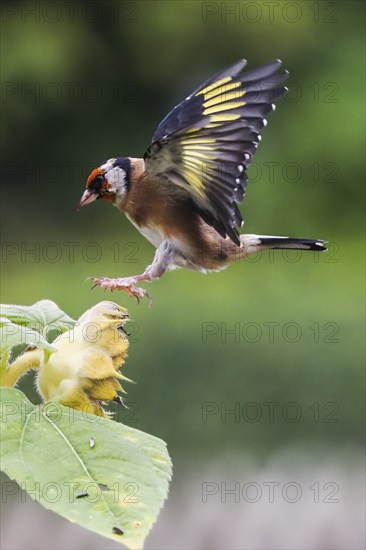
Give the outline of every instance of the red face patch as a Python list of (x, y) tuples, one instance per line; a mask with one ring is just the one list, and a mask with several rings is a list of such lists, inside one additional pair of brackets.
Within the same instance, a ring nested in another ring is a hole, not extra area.
[(99, 168), (94, 169), (91, 173), (87, 179), (86, 183), (86, 187), (88, 188), (93, 180), (99, 175), (102, 174), (102, 170), (98, 167)]

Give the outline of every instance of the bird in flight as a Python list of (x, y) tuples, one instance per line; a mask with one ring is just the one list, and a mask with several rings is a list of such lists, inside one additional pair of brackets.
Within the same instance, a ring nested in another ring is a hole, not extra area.
[(247, 169), (261, 139), (260, 132), (267, 123), (265, 116), (275, 108), (273, 101), (287, 91), (283, 84), (289, 73), (282, 69), (280, 59), (251, 71), (243, 71), (247, 60), (239, 60), (205, 82), (174, 108), (160, 123), (143, 158), (123, 157), (112, 157), (92, 171), (86, 182), (86, 189), (80, 201), (81, 207), (101, 198), (110, 202), (126, 215), (139, 232), (153, 244), (156, 250), (152, 263), (139, 275), (122, 278), (92, 278), (94, 285), (111, 290), (124, 290), (138, 299), (148, 295), (147, 291), (137, 285), (142, 282), (157, 280), (168, 270), (182, 268), (203, 272), (222, 270), (234, 261), (265, 249), (325, 250), (325, 241), (319, 240), (239, 233), (237, 228), (243, 226), (243, 219), (237, 205), (243, 199), (247, 178)]

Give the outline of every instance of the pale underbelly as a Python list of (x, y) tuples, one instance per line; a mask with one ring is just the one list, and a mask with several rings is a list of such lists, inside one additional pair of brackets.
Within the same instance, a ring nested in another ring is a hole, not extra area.
[(126, 216), (135, 228), (157, 249), (164, 240), (164, 235), (162, 231), (157, 227), (152, 228), (148, 227), (142, 227), (135, 223), (131, 217), (126, 214)]
[(167, 235), (163, 231), (159, 226), (150, 227), (144, 226), (140, 226), (137, 224), (127, 215), (128, 219), (141, 234), (157, 249), (164, 242), (169, 242), (175, 249), (177, 253), (169, 268), (169, 269), (184, 268), (196, 271), (200, 271), (204, 273), (212, 271), (219, 271), (226, 268), (228, 264), (226, 263), (221, 264), (214, 267), (202, 265), (200, 261), (197, 262), (197, 258), (192, 257), (192, 253), (188, 243), (181, 239)]

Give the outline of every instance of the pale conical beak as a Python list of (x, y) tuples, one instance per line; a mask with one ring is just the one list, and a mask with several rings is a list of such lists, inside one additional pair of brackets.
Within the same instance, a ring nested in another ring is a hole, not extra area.
[(98, 194), (94, 193), (87, 189), (86, 189), (80, 200), (79, 205), (79, 207), (82, 207), (89, 204), (93, 202), (98, 198)]

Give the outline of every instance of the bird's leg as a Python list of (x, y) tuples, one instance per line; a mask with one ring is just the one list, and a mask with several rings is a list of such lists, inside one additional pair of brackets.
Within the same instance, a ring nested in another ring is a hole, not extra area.
[(176, 254), (176, 251), (173, 245), (168, 241), (163, 241), (156, 251), (152, 264), (148, 266), (142, 274), (130, 277), (122, 278), (105, 278), (107, 277), (96, 278), (92, 277), (91, 279), (94, 283), (92, 288), (99, 287), (113, 291), (114, 290), (125, 290), (131, 297), (136, 297), (138, 301), (145, 296), (151, 298), (146, 290), (136, 286), (136, 283), (155, 280), (161, 277), (168, 268)]
[(145, 272), (139, 275), (129, 277), (121, 278), (111, 278), (103, 277), (97, 278), (93, 277), (89, 278), (93, 281), (92, 289), (98, 286), (99, 287), (112, 291), (117, 290), (125, 290), (131, 297), (135, 297), (138, 301), (145, 296), (150, 299), (149, 293), (144, 289), (137, 286), (136, 287), (136, 283), (143, 281), (152, 281), (149, 273)]

